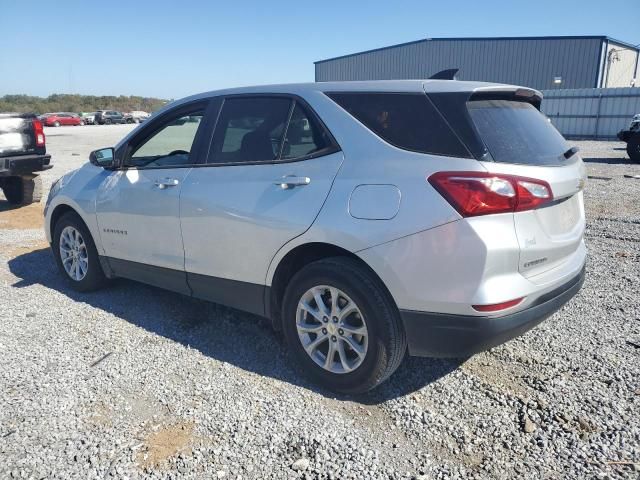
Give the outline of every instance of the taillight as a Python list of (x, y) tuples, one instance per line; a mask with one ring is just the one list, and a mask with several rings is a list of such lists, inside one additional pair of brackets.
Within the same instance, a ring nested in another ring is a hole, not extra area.
[(496, 304), (482, 305), (472, 305), (473, 309), (482, 312), (494, 312), (504, 310), (515, 306), (521, 303), (524, 297), (523, 297)]
[(45, 136), (42, 123), (40, 120), (33, 120), (32, 124), (33, 126), (36, 144), (37, 147), (44, 147), (45, 145)]
[(428, 180), (431, 185), (464, 217), (530, 210), (538, 207), (553, 200), (553, 194), (550, 186), (546, 181), (510, 175), (481, 172), (439, 172), (430, 176)]

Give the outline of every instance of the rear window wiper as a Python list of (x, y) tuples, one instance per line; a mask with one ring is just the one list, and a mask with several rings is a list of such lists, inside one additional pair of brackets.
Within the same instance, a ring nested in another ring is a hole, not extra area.
[(565, 159), (569, 159), (579, 151), (578, 147), (572, 146), (574, 147), (569, 148), (566, 152), (564, 152), (563, 156)]

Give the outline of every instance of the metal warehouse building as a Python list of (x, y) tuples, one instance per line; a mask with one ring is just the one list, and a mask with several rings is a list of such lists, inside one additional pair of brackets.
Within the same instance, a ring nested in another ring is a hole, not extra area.
[(427, 78), (439, 71), (452, 68), (459, 68), (458, 79), (496, 82), (527, 86), (542, 90), (554, 88), (558, 89), (628, 87), (640, 82), (638, 78), (639, 68), (639, 50), (636, 46), (604, 36), (560, 36), (556, 37), (435, 38), (416, 41), (315, 62), (315, 79), (321, 81)]

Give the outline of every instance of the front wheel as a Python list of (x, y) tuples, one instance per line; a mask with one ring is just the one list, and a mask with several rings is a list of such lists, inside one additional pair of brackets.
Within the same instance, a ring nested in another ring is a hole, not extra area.
[(374, 388), (388, 378), (399, 366), (406, 351), (406, 339), (397, 308), (380, 282), (367, 268), (353, 259), (338, 257), (321, 260), (307, 265), (292, 278), (287, 288), (283, 303), (283, 329), (289, 345), (297, 361), (314, 381), (334, 391), (351, 394), (363, 393)]
[(55, 127), (60, 127), (60, 122), (56, 121), (53, 123), (54, 128)]
[(79, 216), (74, 212), (67, 212), (56, 223), (53, 230), (52, 249), (57, 265), (71, 287), (78, 291), (84, 292), (96, 290), (104, 286), (106, 282), (106, 278), (100, 264), (96, 247), (89, 230)]

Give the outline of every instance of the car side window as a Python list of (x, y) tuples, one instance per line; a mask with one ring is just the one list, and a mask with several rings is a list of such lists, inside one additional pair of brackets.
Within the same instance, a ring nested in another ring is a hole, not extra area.
[(322, 128), (317, 123), (314, 118), (307, 114), (302, 105), (297, 101), (287, 128), (281, 159), (292, 159), (307, 156), (325, 149), (330, 146), (330, 142)]
[(425, 94), (401, 93), (377, 93), (373, 92), (361, 93), (349, 92), (343, 93), (326, 93), (330, 98), (369, 129), (385, 141), (399, 148), (416, 152), (459, 157), (468, 157), (468, 151), (439, 113)]
[(167, 167), (187, 165), (195, 163), (191, 156), (191, 152), (199, 127), (204, 116), (204, 110), (201, 109), (190, 113), (169, 119), (161, 128), (139, 145), (135, 146), (131, 155), (125, 160), (124, 165), (131, 167)]
[(214, 163), (240, 163), (273, 161), (279, 158), (285, 127), (289, 118), (292, 104), (292, 100), (288, 98), (270, 97), (239, 97), (225, 99), (214, 133), (211, 156), (209, 162)]

